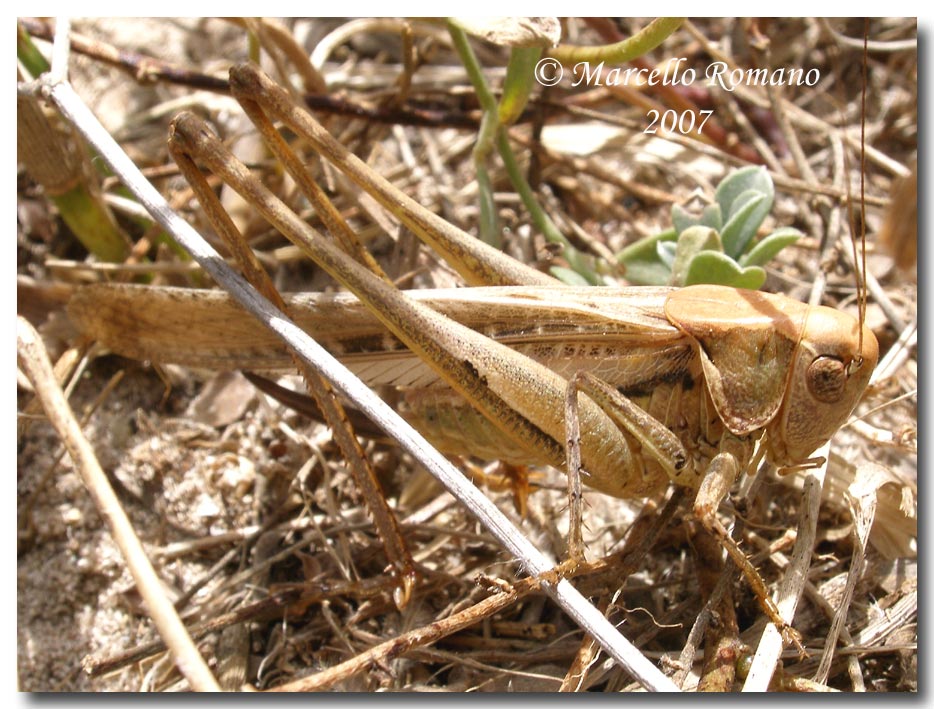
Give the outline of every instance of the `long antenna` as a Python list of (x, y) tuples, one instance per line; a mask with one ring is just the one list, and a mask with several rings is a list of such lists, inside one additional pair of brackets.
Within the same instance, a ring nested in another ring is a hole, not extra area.
[[(860, 261), (861, 267), (860, 281), (862, 286), (862, 295), (859, 305), (860, 324), (865, 322), (868, 295), (867, 290), (866, 255), (866, 211), (865, 194), (866, 172), (866, 123), (868, 80), (868, 44), (870, 20), (867, 16), (864, 20), (864, 37), (862, 63), (861, 129), (860, 154), (860, 199), (861, 221), (861, 257)], [(862, 352), (862, 328), (859, 330), (859, 351)]]

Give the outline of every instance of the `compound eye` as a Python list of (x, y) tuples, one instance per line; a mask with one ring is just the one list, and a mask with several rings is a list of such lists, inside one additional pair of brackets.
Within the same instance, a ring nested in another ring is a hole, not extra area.
[(821, 356), (812, 361), (807, 370), (806, 377), (806, 382), (808, 390), (814, 398), (821, 402), (830, 404), (838, 402), (843, 396), (847, 380), (846, 366), (840, 359), (829, 356)]

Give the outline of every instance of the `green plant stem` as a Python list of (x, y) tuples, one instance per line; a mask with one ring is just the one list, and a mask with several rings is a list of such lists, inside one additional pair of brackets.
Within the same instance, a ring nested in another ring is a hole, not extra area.
[(449, 20), (447, 24), (452, 40), (475, 91), (484, 113), (472, 155), (476, 174), (480, 212), (479, 227), (481, 240), (497, 248), (502, 248), (502, 231), (497, 212), (492, 184), (486, 165), (490, 153), (493, 149), (495, 136), (498, 129), (498, 116), (496, 100), (486, 81), (476, 57), (469, 43), (466, 33), (454, 22)]
[(588, 257), (574, 247), (560, 231), (538, 202), (517, 161), (508, 140), (506, 130), (501, 128), (497, 135), (497, 147), (511, 181), (529, 213), (534, 224), (549, 242), (560, 244), (563, 248), (562, 255), (574, 271), (581, 275), (587, 282), (595, 285), (600, 283), (600, 279), (594, 270)]
[(492, 184), (486, 167), (481, 163), (475, 164), (480, 204), (480, 219), (479, 224), (481, 237), (485, 242), (498, 249), (502, 249), (502, 232), (499, 221)]
[[(67, 225), (87, 249), (103, 260), (117, 262), (123, 260), (129, 251), (125, 239), (114, 227), (114, 223), (107, 207), (85, 188), (77, 187), (63, 194), (51, 196)], [(22, 65), (34, 78), (50, 70), (49, 63), (35, 45), (25, 28), (17, 22), (17, 56)], [(91, 161), (102, 177), (110, 174), (104, 161)], [(130, 197), (130, 191), (120, 186), (115, 192)]]
[[(492, 228), (488, 213), (484, 215), (484, 204), (495, 209), (491, 185), (485, 168), (480, 162), (489, 152), (488, 141), (495, 137), (496, 146), (515, 190), (520, 196), (535, 226), (549, 242), (560, 244), (563, 248), (563, 256), (574, 271), (580, 274), (587, 282), (597, 284), (599, 280), (587, 257), (572, 246), (541, 207), (520, 168), (508, 140), (506, 130), (500, 122), (500, 109), (471, 47), (466, 34), (454, 21), (449, 20), (447, 24), (452, 40), (485, 113), (477, 144), (474, 150), (474, 159), (477, 170), (481, 209), (481, 228)], [(532, 54), (524, 53), (516, 61), (515, 72), (524, 67), (528, 74), (532, 76), (528, 69)], [(513, 85), (521, 87), (522, 82), (517, 78)]]
[(487, 160), (494, 146), (494, 140), (498, 127), (495, 112), (486, 112), (483, 117), (477, 139), (472, 154), (478, 187), (478, 194), (480, 210), (480, 217), (479, 224), (481, 237), (483, 241), (497, 248), (502, 249), (501, 227), (495, 203), (495, 198), (491, 180), (486, 165)]
[(479, 103), (485, 112), (492, 113), (497, 112), (497, 102), (483, 74), (482, 69), (470, 45), (466, 32), (453, 20), (447, 20), (448, 30), (455, 48), (462, 62), (476, 93)]
[(547, 53), (564, 64), (573, 64), (581, 62), (605, 62), (617, 64), (626, 62), (649, 52), (681, 26), (686, 18), (657, 18), (651, 22), (642, 30), (631, 37), (618, 43), (593, 47), (573, 45), (560, 45)]
[(27, 172), (57, 207), (61, 216), (74, 235), (89, 251), (104, 261), (122, 261), (129, 252), (129, 241), (120, 230), (103, 201), (95, 182), (96, 177), (87, 162), (86, 151), (78, 136), (67, 130), (62, 130), (57, 114), (46, 115), (35, 96), (17, 94), (17, 156)]
[(35, 45), (23, 26), (18, 21), (17, 26), (17, 56), (19, 60), (30, 74), (35, 78), (50, 70), (50, 65)]
[(129, 251), (128, 241), (116, 226), (110, 213), (102, 201), (90, 192), (86, 185), (80, 185), (60, 195), (50, 195), (50, 199), (57, 207), (63, 220), (86, 249), (103, 261), (112, 262), (120, 262), (125, 259)]
[(516, 47), (511, 50), (502, 96), (498, 108), (498, 121), (501, 126), (510, 126), (520, 117), (528, 102), (529, 98), (536, 83), (534, 69), (542, 53), (542, 47)]

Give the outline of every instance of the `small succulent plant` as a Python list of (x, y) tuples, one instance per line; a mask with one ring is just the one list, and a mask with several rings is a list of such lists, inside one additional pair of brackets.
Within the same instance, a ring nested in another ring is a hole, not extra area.
[(803, 233), (790, 227), (780, 228), (758, 241), (753, 240), (774, 202), (774, 186), (767, 170), (753, 166), (734, 171), (721, 181), (715, 192), (715, 202), (707, 206), (699, 216), (692, 215), (677, 204), (672, 207), (672, 228), (634, 243), (619, 253), (618, 259), (626, 268), (626, 277), (632, 284), (684, 286), (701, 283), (708, 283), (752, 289), (759, 289), (765, 283), (766, 273), (762, 266), (785, 247), (797, 241)]

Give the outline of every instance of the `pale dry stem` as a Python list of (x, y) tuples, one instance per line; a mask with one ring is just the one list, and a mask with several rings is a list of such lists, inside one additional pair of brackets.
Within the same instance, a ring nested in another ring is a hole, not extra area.
[(92, 447), (84, 436), (57, 382), (40, 337), (28, 322), (19, 317), (17, 334), (19, 363), (31, 380), (50, 422), (58, 432), (95, 503), (99, 512), (109, 527), (141, 594), (145, 600), (154, 623), (165, 641), (178, 668), (195, 691), (219, 691), (219, 687), (205, 661), (201, 656), (162, 587), (162, 583), (97, 460)]

